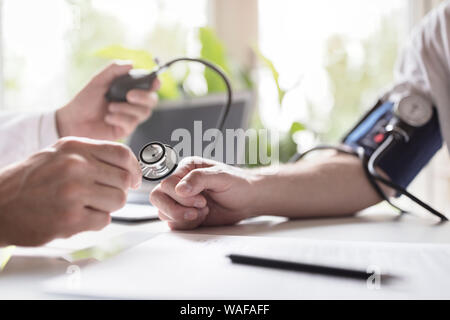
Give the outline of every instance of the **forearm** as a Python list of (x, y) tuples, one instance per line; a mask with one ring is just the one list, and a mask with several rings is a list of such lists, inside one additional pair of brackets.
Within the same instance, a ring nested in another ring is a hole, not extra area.
[(276, 172), (263, 169), (256, 173), (256, 178), (254, 182), (254, 189), (257, 193), (256, 210), (257, 214), (279, 215), (293, 218), (327, 216), (341, 216), (350, 215), (377, 203), (382, 201), (368, 181), (360, 160), (356, 157), (345, 155), (337, 155), (317, 162), (301, 162), (280, 167)]

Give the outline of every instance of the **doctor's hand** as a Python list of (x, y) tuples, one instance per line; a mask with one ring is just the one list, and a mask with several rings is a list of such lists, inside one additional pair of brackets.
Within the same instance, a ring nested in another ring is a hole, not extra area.
[(104, 97), (114, 79), (129, 72), (132, 68), (132, 65), (126, 65), (112, 64), (96, 75), (77, 95), (73, 100), (56, 112), (56, 121), (60, 137), (71, 136), (76, 136), (108, 140), (112, 141), (126, 137), (133, 132), (136, 127), (150, 116), (152, 110), (156, 105), (158, 101), (157, 95), (154, 91), (158, 90), (160, 86), (159, 80), (155, 81), (151, 90), (147, 91), (135, 89), (128, 92), (127, 97), (127, 102), (110, 102)]
[(209, 226), (233, 224), (250, 217), (256, 213), (255, 204), (257, 200), (257, 189), (253, 187), (257, 176), (252, 175), (251, 170), (245, 170), (210, 160), (195, 157), (183, 159), (173, 174), (161, 182), (152, 192), (150, 196), (151, 203), (159, 209), (159, 216), (161, 220), (166, 221), (171, 229), (191, 229), (201, 226)]
[(110, 221), (110, 213), (124, 206), (129, 188), (137, 188), (141, 182), (141, 169), (135, 157), (129, 148), (118, 143), (76, 138), (65, 138), (58, 141), (54, 146), (37, 153), (26, 160), (0, 170), (0, 246), (9, 245), (34, 246), (43, 244), (56, 238), (68, 237), (82, 231), (103, 229)]

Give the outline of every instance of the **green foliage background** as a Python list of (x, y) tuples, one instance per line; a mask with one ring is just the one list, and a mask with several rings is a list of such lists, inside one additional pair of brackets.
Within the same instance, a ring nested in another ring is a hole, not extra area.
[[(321, 108), (309, 101), (308, 108), (311, 122), (318, 121), (325, 124), (326, 131), (314, 132), (322, 142), (336, 142), (374, 101), (378, 93), (392, 81), (394, 66), (399, 48), (398, 33), (394, 12), (391, 16), (385, 18), (377, 29), (361, 43), (363, 54), (362, 60), (357, 66), (351, 61), (349, 48), (353, 40), (339, 34), (334, 35), (328, 39), (324, 66), (330, 81), (334, 105), (330, 115), (324, 118), (320, 112)], [(99, 70), (111, 59), (121, 59), (132, 60), (137, 68), (154, 69), (153, 54), (166, 59), (185, 53), (185, 32), (178, 26), (157, 25), (156, 30), (150, 30), (146, 42), (139, 48), (132, 48), (127, 42), (125, 31), (118, 18), (96, 10), (90, 0), (65, 0), (69, 3), (75, 3), (80, 9), (80, 28), (68, 34), (70, 55), (69, 60), (68, 92), (71, 96), (78, 92), (94, 73)], [(201, 57), (220, 65), (231, 78), (236, 89), (253, 90), (252, 71), (237, 65), (227, 54), (227, 49), (211, 28), (206, 27), (198, 29), (198, 40), (201, 47), (200, 52)], [(168, 72), (164, 73), (162, 81), (163, 85), (159, 93), (161, 99), (179, 99), (186, 93), (182, 83), (189, 74), (189, 68), (182, 77)], [(298, 150), (293, 138), (293, 133), (305, 130), (311, 130), (309, 126), (292, 119), (291, 129), (280, 139), (280, 153), (281, 161), (286, 161)], [(278, 94), (278, 105), (273, 108), (282, 108), (284, 96), (288, 90), (280, 85), (279, 80), (280, 75), (273, 62), (257, 48), (253, 47), (255, 54), (258, 58), (260, 67), (268, 68), (272, 75)], [(205, 70), (203, 74), (208, 93), (224, 92), (225, 88), (220, 78), (209, 70)], [(252, 124), (256, 129), (264, 126), (256, 112)], [(13, 77), (6, 79), (7, 88), (16, 89), (13, 85), (17, 82)]]

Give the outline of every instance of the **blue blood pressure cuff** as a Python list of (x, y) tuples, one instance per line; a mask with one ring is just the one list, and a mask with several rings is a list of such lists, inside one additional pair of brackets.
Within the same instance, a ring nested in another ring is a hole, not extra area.
[[(418, 128), (412, 133), (408, 142), (401, 142), (394, 147), (387, 151), (379, 161), (379, 166), (389, 177), (394, 182), (405, 189), (431, 159), (442, 146), (443, 142), (437, 114), (435, 108), (432, 119), (427, 124), (422, 127)], [(354, 149), (361, 147), (363, 148), (366, 156), (370, 157), (375, 150), (379, 147), (386, 137), (386, 126), (394, 116), (393, 109), (394, 104), (391, 102), (380, 102), (376, 104), (348, 134), (344, 138), (342, 142), (346, 145)]]

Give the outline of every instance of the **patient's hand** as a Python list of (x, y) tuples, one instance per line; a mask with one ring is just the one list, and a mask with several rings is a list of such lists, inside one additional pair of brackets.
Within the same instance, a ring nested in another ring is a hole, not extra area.
[(73, 99), (73, 100), (56, 112), (56, 121), (60, 137), (71, 136), (87, 137), (95, 139), (116, 140), (127, 136), (132, 133), (137, 126), (148, 118), (151, 114), (152, 109), (156, 106), (158, 100), (155, 91), (159, 89), (160, 84), (159, 80), (155, 81), (151, 90), (143, 90), (135, 89), (128, 92), (127, 97), (127, 102), (110, 102), (104, 97), (114, 79), (129, 72), (133, 66), (127, 65), (112, 64), (96, 75)]
[(248, 171), (210, 160), (194, 157), (184, 159), (176, 170), (171, 176), (160, 183), (152, 192), (150, 196), (150, 202), (159, 209), (159, 216), (161, 220), (166, 221), (171, 229), (192, 229), (203, 225), (208, 226), (233, 224), (253, 215), (257, 189), (252, 187), (255, 177)]

